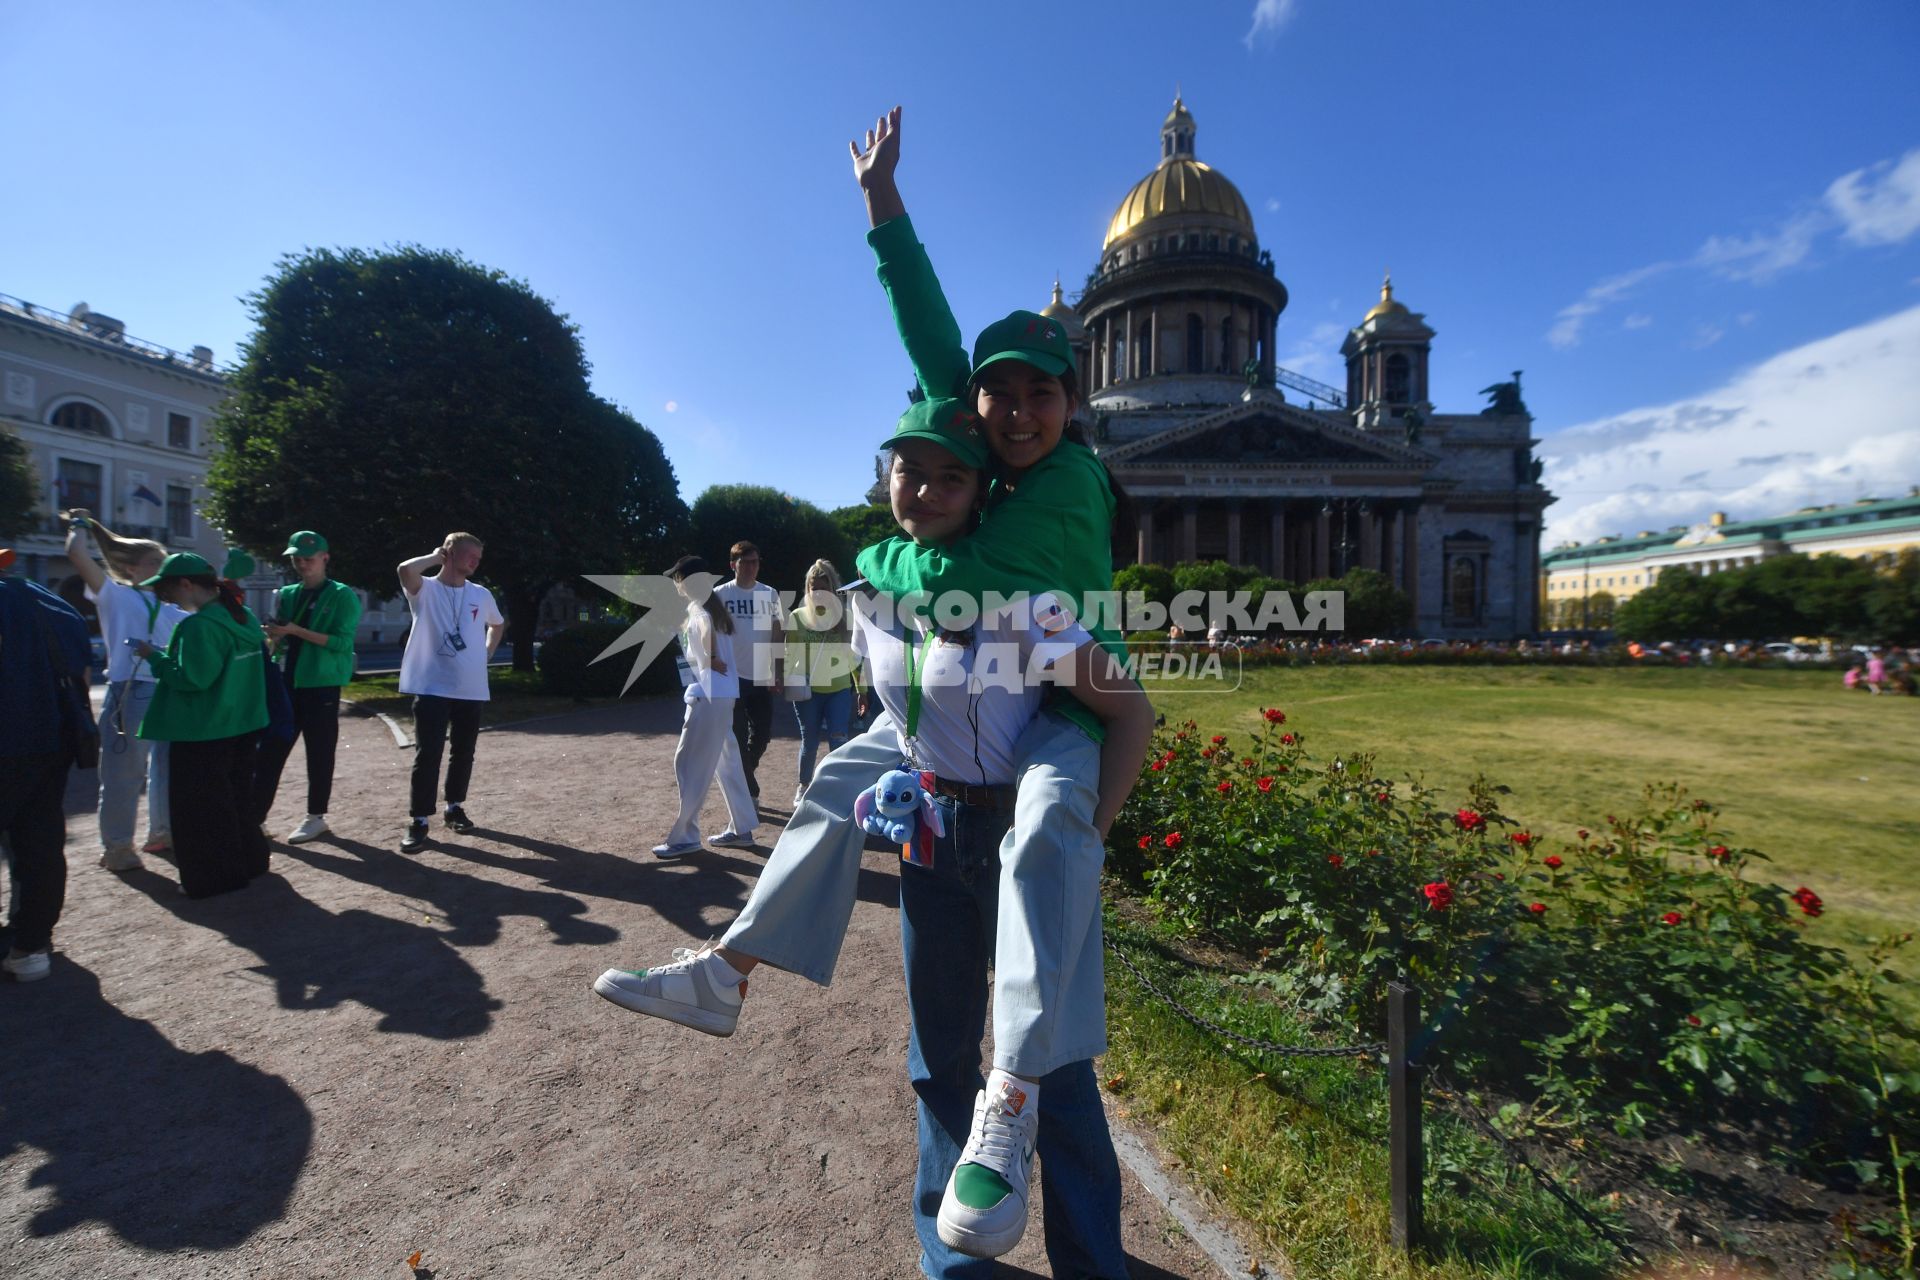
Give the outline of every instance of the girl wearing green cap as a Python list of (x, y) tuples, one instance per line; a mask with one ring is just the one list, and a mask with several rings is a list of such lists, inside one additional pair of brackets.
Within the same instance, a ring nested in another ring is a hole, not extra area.
[(251, 816), (251, 789), (259, 735), (268, 722), (261, 627), (233, 579), (252, 571), (251, 559), (235, 552), (220, 576), (198, 554), (173, 553), (143, 583), (160, 599), (189, 613), (175, 628), (165, 651), (139, 640), (131, 647), (153, 670), (158, 686), (138, 734), (143, 738), (170, 743), (170, 790), (174, 848), (183, 893), (200, 898), (240, 889), (268, 868), (269, 852), (264, 835)]

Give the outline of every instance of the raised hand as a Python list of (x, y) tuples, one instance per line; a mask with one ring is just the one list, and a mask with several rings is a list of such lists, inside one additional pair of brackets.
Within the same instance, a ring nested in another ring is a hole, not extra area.
[(864, 148), (859, 140), (849, 141), (849, 147), (856, 179), (864, 193), (871, 225), (875, 227), (905, 214), (905, 207), (894, 180), (900, 154), (901, 107), (896, 106), (866, 132)]

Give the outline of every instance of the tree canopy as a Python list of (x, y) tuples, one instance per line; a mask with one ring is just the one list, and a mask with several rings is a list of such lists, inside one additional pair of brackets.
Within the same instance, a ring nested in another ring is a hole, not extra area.
[(0, 538), (11, 538), (26, 532), (31, 528), (38, 505), (38, 484), (27, 445), (10, 429), (0, 426)]
[(502, 585), (518, 665), (529, 665), (538, 600), (550, 585), (587, 572), (621, 572), (654, 564), (684, 535), (685, 514), (671, 466), (652, 432), (588, 389), (588, 367), (576, 328), (524, 283), (450, 252), (408, 247), (384, 251), (316, 249), (287, 257), (247, 303), (256, 324), (215, 427), (221, 446), (208, 470), (209, 514), (242, 545), (275, 559), (293, 530), (314, 527), (330, 539), (333, 576), (383, 595), (397, 589), (393, 565), (435, 547), (449, 530), (471, 530), (487, 543), (479, 578)]
[(765, 485), (714, 485), (700, 494), (691, 507), (686, 552), (704, 557), (712, 571), (726, 577), (728, 550), (737, 541), (752, 541), (761, 551), (760, 579), (781, 590), (799, 592), (806, 569), (818, 558), (830, 560), (845, 582), (853, 576), (853, 557), (858, 548), (832, 516), (817, 506)]
[(1907, 641), (1915, 638), (1920, 624), (1920, 557), (1908, 551), (1887, 571), (1881, 572), (1865, 561), (1834, 554), (1815, 556), (1792, 554), (1771, 557), (1755, 564), (1703, 577), (1678, 566), (1664, 569), (1655, 583), (1618, 606), (1613, 618), (1617, 635), (1642, 641), (1713, 639), (1734, 641), (1816, 636), (1845, 640)]
[(900, 530), (889, 507), (883, 504), (862, 503), (833, 509), (829, 514), (856, 550), (884, 541), (899, 534)]

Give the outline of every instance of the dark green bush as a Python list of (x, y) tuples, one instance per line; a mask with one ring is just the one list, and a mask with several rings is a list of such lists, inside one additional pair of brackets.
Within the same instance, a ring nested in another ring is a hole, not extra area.
[[(626, 631), (630, 623), (617, 619), (578, 624), (557, 633), (543, 642), (537, 660), (546, 692), (581, 697), (610, 697), (619, 695), (630, 673), (635, 650), (624, 650), (596, 664), (593, 660)], [(674, 657), (678, 649), (671, 645), (650, 664), (628, 692), (632, 695), (677, 694), (681, 687)]]

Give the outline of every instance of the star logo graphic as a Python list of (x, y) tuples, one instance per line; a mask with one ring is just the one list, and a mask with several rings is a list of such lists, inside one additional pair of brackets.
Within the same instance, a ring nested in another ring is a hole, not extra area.
[[(621, 692), (625, 693), (678, 635), (685, 617), (687, 600), (681, 597), (672, 578), (665, 575), (587, 575), (586, 580), (645, 610), (620, 637), (590, 661), (589, 666), (629, 649), (639, 648)], [(720, 579), (715, 574), (693, 574), (684, 579), (688, 600), (702, 604)]]

